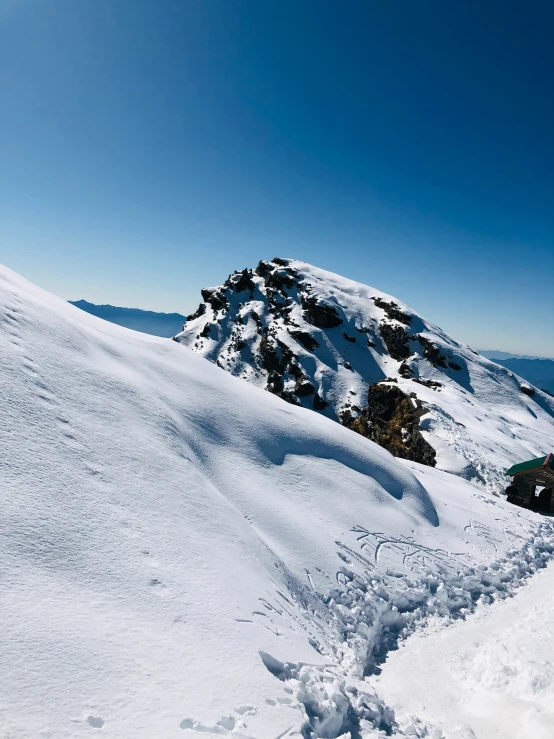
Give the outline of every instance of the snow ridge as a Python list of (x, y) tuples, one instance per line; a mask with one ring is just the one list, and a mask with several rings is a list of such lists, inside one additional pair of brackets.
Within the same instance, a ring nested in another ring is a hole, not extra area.
[[(175, 339), (230, 373), (267, 390), (293, 404), (309, 408), (359, 431), (385, 446), (397, 456), (436, 466), (477, 482), (490, 491), (501, 492), (506, 488), (505, 469), (515, 462), (548, 453), (554, 445), (554, 399), (507, 370), (456, 341), (399, 300), (373, 288), (295, 260), (277, 258), (269, 262), (261, 261), (255, 270), (246, 269), (230, 275), (223, 285), (202, 290), (203, 301)], [(356, 422), (368, 402), (368, 390), (378, 388), (383, 399), (394, 386), (396, 396), (414, 400), (419, 426), (405, 419), (405, 413), (397, 413), (395, 437), (391, 443), (390, 411), (384, 411), (384, 433), (376, 433), (380, 420), (370, 416), (363, 426)]]

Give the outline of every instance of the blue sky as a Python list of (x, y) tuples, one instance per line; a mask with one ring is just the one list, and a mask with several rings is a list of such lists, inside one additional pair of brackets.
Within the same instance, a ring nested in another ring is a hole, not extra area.
[(553, 53), (554, 5), (550, 2), (467, 2), (251, 0), (5, 0), (0, 4), (1, 30), (1, 261), (61, 297), (186, 313), (197, 305), (201, 286), (221, 283), (229, 272), (277, 255), (303, 259), (396, 295), (461, 340), (478, 347), (554, 356), (554, 136)]

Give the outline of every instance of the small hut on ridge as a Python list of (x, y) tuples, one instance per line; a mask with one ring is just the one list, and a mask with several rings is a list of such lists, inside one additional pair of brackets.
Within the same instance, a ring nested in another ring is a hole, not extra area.
[(545, 513), (554, 513), (554, 454), (551, 454), (514, 465), (505, 473), (513, 478), (511, 483), (506, 490), (508, 502), (528, 509)]

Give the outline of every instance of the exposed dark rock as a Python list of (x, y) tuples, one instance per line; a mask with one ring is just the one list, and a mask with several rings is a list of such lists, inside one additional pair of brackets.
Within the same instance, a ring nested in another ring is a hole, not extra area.
[(455, 362), (449, 361), (448, 364), (448, 366), (452, 369), (456, 371), (458, 371), (462, 370), (462, 366), (459, 364)]
[(524, 385), (520, 385), (520, 391), (526, 395), (532, 397), (535, 395), (535, 391), (532, 387)]
[(297, 381), (305, 379), (304, 373), (301, 367), (294, 363), (291, 363), (288, 368), (288, 371)]
[(353, 430), (354, 430), (353, 425), (357, 418), (357, 416), (353, 415), (351, 409), (347, 407), (338, 413), (340, 423), (344, 426)]
[(236, 352), (240, 352), (247, 344), (247, 342), (240, 336), (236, 336), (231, 343), (230, 346), (231, 349)]
[(259, 315), (256, 311), (252, 310), (250, 313), (250, 315), (256, 323), (256, 327), (257, 333), (261, 333), (262, 327), (262, 321)]
[(399, 369), (399, 373), (402, 377), (406, 379), (410, 379), (413, 375), (414, 373), (412, 369), (408, 364), (406, 361), (403, 361)]
[(356, 327), (356, 330), (361, 333), (366, 334), (370, 332), (370, 328), (366, 327)]
[(311, 352), (316, 348), (320, 347), (319, 343), (312, 335), (307, 332), (297, 330), (289, 331), (290, 335), (300, 343), (306, 349)]
[(301, 405), (301, 401), (297, 398), (295, 394), (289, 391), (283, 391), (280, 393), (280, 397), (287, 402), (288, 402), (294, 405)]
[(435, 389), (442, 387), (442, 383), (422, 378), (413, 378), (413, 380), (412, 381), (430, 388)]
[(219, 288), (204, 288), (200, 291), (205, 302), (210, 304), (214, 311), (225, 310), (228, 308), (229, 302), (223, 291)]
[(284, 390), (284, 375), (289, 374), (296, 378), (296, 385), (295, 392), (306, 395), (311, 394), (306, 384), (312, 388), (311, 393), (316, 389), (309, 383), (300, 366), (295, 363), (296, 358), (292, 351), (282, 342), (275, 337), (266, 327), (262, 333), (262, 338), (260, 342), (260, 355), (261, 365), (268, 373), (266, 389), (287, 401), (297, 405), (299, 402), (295, 394)]
[(285, 373), (287, 369), (287, 365), (291, 362), (294, 357), (292, 353), (288, 347), (278, 340), (274, 338), (267, 328), (263, 330), (261, 342), (260, 343), (260, 354), (262, 361), (262, 365), (268, 372), (273, 371), (277, 371), (282, 377)]
[(349, 336), (346, 332), (343, 332), (343, 335), (346, 340), (352, 343), (356, 343), (356, 338), (354, 337)]
[(237, 293), (238, 292), (242, 292), (247, 290), (251, 292), (255, 291), (255, 285), (252, 279), (252, 270), (245, 269), (240, 273), (240, 277), (233, 285)]
[(313, 402), (313, 406), (315, 410), (322, 410), (328, 407), (329, 403), (322, 398), (321, 397), (318, 393), (314, 394)]
[(187, 316), (186, 318), (186, 322), (194, 320), (205, 314), (206, 310), (206, 306), (205, 303), (201, 303), (197, 309), (193, 314)]
[(388, 318), (392, 320), (396, 320), (407, 325), (411, 323), (413, 316), (406, 313), (401, 310), (395, 302), (388, 303), (380, 298), (372, 298), (376, 306), (384, 310)]
[(207, 323), (206, 323), (204, 327), (200, 333), (200, 336), (205, 337), (206, 337), (210, 334), (211, 328), (211, 324)]
[(397, 361), (401, 361), (408, 358), (412, 353), (408, 343), (406, 331), (400, 326), (394, 326), (391, 324), (384, 322), (379, 325), (379, 331), (390, 356)]
[(284, 287), (291, 288), (295, 286), (295, 279), (288, 271), (276, 269), (265, 277), (265, 283), (266, 287), (275, 289), (280, 292), (284, 292)]
[(344, 362), (344, 367), (349, 370), (353, 370), (352, 365), (347, 361)]
[(273, 264), (276, 264), (280, 266), (286, 267), (288, 264), (288, 260), (277, 257), (271, 260)]
[(375, 348), (376, 346), (376, 344), (369, 339), (367, 339), (367, 346), (371, 348)]
[(260, 260), (254, 272), (259, 276), (264, 278), (271, 272), (273, 268), (271, 264), (264, 260)]
[(440, 350), (433, 342), (419, 334), (415, 337), (418, 339), (423, 349), (423, 356), (431, 362), (436, 367), (447, 368), (446, 356), (442, 354)]
[(268, 373), (267, 383), (266, 386), (266, 390), (276, 395), (281, 395), (283, 391), (283, 380), (282, 376), (278, 371), (274, 370), (270, 370)]
[(311, 382), (303, 380), (305, 381), (297, 381), (294, 392), (297, 396), (301, 397), (305, 397), (311, 395), (315, 393), (315, 388)]
[(302, 307), (306, 313), (306, 320), (313, 325), (322, 328), (333, 328), (338, 326), (343, 323), (336, 308), (326, 303), (319, 302), (314, 298), (303, 295), (301, 297)]
[(419, 429), (419, 418), (427, 412), (421, 402), (407, 395), (396, 386), (377, 383), (369, 387), (368, 396), (368, 404), (357, 418), (348, 420), (346, 411), (341, 422), (353, 430), (379, 444), (396, 456), (430, 466), (436, 466), (436, 452), (423, 437)]

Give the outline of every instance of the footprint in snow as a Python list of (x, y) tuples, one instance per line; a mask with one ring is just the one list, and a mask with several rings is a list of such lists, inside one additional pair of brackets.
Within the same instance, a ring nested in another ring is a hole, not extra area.
[(105, 722), (102, 718), (98, 716), (93, 716), (91, 715), (87, 717), (87, 721), (91, 727), (95, 728), (100, 729), (104, 726)]

